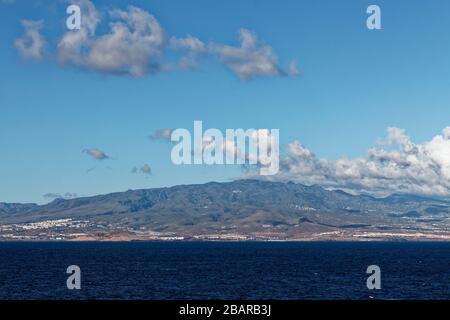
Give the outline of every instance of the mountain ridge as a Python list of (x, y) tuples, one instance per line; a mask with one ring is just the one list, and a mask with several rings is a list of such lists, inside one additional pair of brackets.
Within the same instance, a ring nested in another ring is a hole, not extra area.
[[(118, 235), (134, 238), (140, 236), (150, 239), (161, 237), (190, 239), (208, 236), (213, 238), (284, 239), (305, 239), (328, 233), (352, 238), (388, 230), (398, 234), (414, 232), (445, 237), (449, 232), (450, 201), (411, 195), (393, 195), (383, 198), (377, 198), (365, 195), (353, 195), (340, 190), (327, 190), (319, 186), (307, 186), (292, 182), (277, 182), (257, 180), (237, 180), (229, 182), (213, 182), (157, 188), (132, 190), (72, 199), (57, 199), (44, 205), (28, 204), (10, 204), (0, 203), (0, 238), (9, 239), (4, 235), (52, 240), (56, 235), (63, 239), (69, 238), (92, 237)], [(51, 227), (60, 220), (68, 222), (64, 225)]]

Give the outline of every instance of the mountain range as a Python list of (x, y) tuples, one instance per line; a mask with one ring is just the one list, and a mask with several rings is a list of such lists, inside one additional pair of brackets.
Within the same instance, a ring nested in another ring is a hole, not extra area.
[(8, 203), (0, 203), (0, 240), (182, 240), (344, 240), (377, 239), (450, 240), (450, 200), (412, 195), (395, 194), (384, 198), (377, 198), (367, 195), (352, 195), (339, 190), (327, 190), (318, 186), (306, 186), (301, 184), (252, 180), (238, 180), (224, 183), (212, 182), (203, 184), (136, 190), (72, 199), (57, 199), (45, 205)]

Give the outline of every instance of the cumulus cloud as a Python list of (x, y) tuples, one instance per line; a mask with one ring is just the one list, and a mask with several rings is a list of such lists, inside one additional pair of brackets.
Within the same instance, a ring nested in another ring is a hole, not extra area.
[(278, 141), (278, 136), (273, 134), (269, 129), (249, 129), (246, 133), (247, 144), (245, 141), (241, 144), (238, 143), (235, 137), (230, 137), (228, 136), (223, 139), (216, 141), (214, 136), (205, 135), (202, 140), (202, 150), (204, 150), (208, 153), (213, 150), (225, 154), (226, 158), (232, 161), (235, 160), (237, 164), (242, 164), (246, 166), (249, 164), (256, 164), (260, 166), (264, 163), (269, 162), (272, 151), (275, 150), (277, 153), (279, 148)]
[(171, 37), (170, 41), (170, 45), (172, 49), (184, 51), (184, 55), (183, 55), (178, 63), (178, 67), (182, 69), (192, 69), (198, 65), (198, 60), (203, 57), (208, 53), (208, 49), (206, 45), (202, 41), (195, 37), (189, 35), (184, 38)]
[(126, 10), (111, 10), (106, 14), (112, 20), (109, 25), (109, 29), (105, 34), (97, 35), (97, 28), (101, 20), (101, 15), (90, 0), (75, 0), (73, 4), (79, 5), (82, 13), (81, 30), (67, 31), (60, 40), (57, 46), (57, 57), (60, 64), (73, 66), (95, 71), (106, 74), (127, 75), (139, 77), (157, 68), (157, 62), (151, 60), (159, 55), (164, 41), (163, 31), (156, 19), (144, 10), (131, 6)]
[(111, 12), (111, 16), (121, 21), (111, 23), (111, 29), (109, 33), (104, 35), (92, 42), (91, 49), (87, 57), (87, 64), (91, 67), (101, 72), (111, 73), (128, 74), (135, 77), (140, 77), (148, 73), (160, 71), (160, 60), (165, 41), (164, 32), (156, 19), (150, 14), (145, 11), (135, 7), (130, 6), (127, 11), (115, 10)]
[(151, 135), (148, 137), (152, 140), (156, 140), (171, 141), (171, 135), (173, 131), (173, 129), (167, 128), (161, 128), (163, 129), (158, 129)]
[(24, 58), (33, 60), (38, 61), (43, 58), (44, 50), (46, 45), (46, 41), (44, 37), (40, 31), (43, 26), (43, 22), (41, 19), (40, 21), (22, 20), (21, 23), (25, 30), (23, 35), (19, 38), (15, 40), (14, 45), (17, 50)]
[[(103, 74), (132, 76), (137, 78), (156, 73), (177, 70), (191, 70), (199, 66), (201, 61), (212, 55), (242, 79), (250, 79), (260, 76), (273, 76), (284, 75), (295, 76), (299, 74), (295, 61), (291, 62), (286, 70), (280, 67), (277, 56), (273, 48), (259, 40), (254, 32), (246, 29), (239, 29), (240, 45), (236, 47), (213, 42), (208, 44), (196, 37), (188, 34), (184, 37), (173, 37), (168, 38), (164, 29), (156, 18), (148, 12), (135, 6), (130, 6), (123, 10), (113, 8), (106, 11), (99, 11), (91, 0), (71, 0), (71, 4), (79, 6), (82, 14), (80, 30), (67, 31), (58, 39), (55, 56), (59, 64), (96, 72)], [(16, 40), (15, 45), (17, 49), (23, 56), (37, 60), (41, 59), (46, 42), (44, 38), (40, 33), (42, 22), (33, 22), (24, 20), (23, 24), (26, 30), (22, 38)], [(167, 52), (176, 57), (174, 61), (169, 62)], [(101, 29), (106, 31), (99, 33), (99, 26), (108, 23), (107, 27)]]
[(99, 14), (92, 2), (85, 0), (78, 0), (83, 16), (81, 29), (75, 32), (69, 31), (63, 36), (58, 45), (58, 58), (61, 64), (69, 64), (107, 74), (129, 75), (135, 77), (141, 77), (147, 74), (160, 71), (162, 58), (166, 40), (164, 31), (155, 17), (149, 13), (137, 7), (129, 6), (127, 10), (110, 10), (109, 15), (112, 20), (109, 25), (109, 31), (101, 36), (96, 36), (97, 25), (100, 21)]
[(111, 158), (104, 152), (96, 148), (88, 148), (90, 149), (86, 149), (82, 151), (87, 154), (96, 160), (103, 160)]
[(328, 188), (341, 189), (354, 193), (367, 193), (381, 196), (393, 193), (406, 193), (427, 195), (450, 196), (450, 126), (441, 134), (422, 144), (415, 144), (403, 130), (398, 128), (388, 128), (385, 147), (378, 147), (369, 149), (366, 156), (362, 158), (330, 160), (318, 158), (313, 152), (296, 140), (288, 145), (287, 154), (281, 161), (280, 173), (271, 179), (277, 180), (294, 181), (310, 185), (316, 184)]
[[(250, 79), (259, 76), (264, 76), (285, 75), (286, 73), (279, 65), (277, 57), (273, 48), (259, 41), (255, 33), (249, 30), (243, 28), (239, 30), (240, 47), (212, 43), (210, 46), (211, 50), (218, 55), (219, 60), (230, 69), (238, 76), (243, 79)], [(296, 67), (294, 62), (290, 67), (291, 71), (296, 72)]]
[(134, 173), (141, 173), (145, 175), (151, 175), (152, 171), (150, 166), (147, 164), (142, 165), (144, 166), (138, 167), (134, 167), (131, 172)]
[(81, 26), (80, 30), (66, 32), (57, 44), (57, 58), (60, 64), (66, 65), (72, 65), (80, 67), (87, 67), (86, 58), (86, 52), (92, 44), (92, 38), (95, 34), (97, 26), (100, 21), (100, 15), (91, 1), (87, 0), (76, 0), (72, 3), (80, 7), (82, 13)]
[(101, 35), (97, 35), (97, 27), (100, 22), (100, 14), (93, 3), (88, 0), (78, 0), (73, 3), (79, 5), (82, 13), (81, 30), (66, 32), (59, 42), (57, 48), (58, 61), (63, 65), (70, 65), (105, 74), (126, 75), (134, 77), (140, 77), (163, 70), (162, 60), (166, 39), (164, 31), (155, 17), (146, 11), (130, 5), (126, 10), (109, 10), (108, 15), (111, 20), (109, 24), (109, 30)]

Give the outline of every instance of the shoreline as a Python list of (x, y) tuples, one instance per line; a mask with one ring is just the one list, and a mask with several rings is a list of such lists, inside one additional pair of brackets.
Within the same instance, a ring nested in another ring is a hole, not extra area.
[(269, 239), (265, 240), (261, 239), (253, 240), (210, 240), (204, 239), (200, 240), (196, 239), (174, 240), (148, 239), (130, 239), (126, 240), (120, 239), (103, 239), (101, 240), (89, 239), (84, 240), (72, 239), (10, 239), (12, 240), (1, 239), (0, 243), (11, 243), (15, 242), (26, 243), (26, 242), (33, 243), (45, 242), (64, 243), (126, 243), (135, 242), (174, 243), (249, 243), (309, 243), (330, 242), (353, 243), (381, 242), (408, 243), (428, 243), (432, 242), (441, 243), (450, 243), (450, 239), (437, 239), (433, 238), (421, 239), (405, 239), (401, 238), (391, 239), (359, 239), (358, 240), (352, 239), (293, 239), (277, 240)]

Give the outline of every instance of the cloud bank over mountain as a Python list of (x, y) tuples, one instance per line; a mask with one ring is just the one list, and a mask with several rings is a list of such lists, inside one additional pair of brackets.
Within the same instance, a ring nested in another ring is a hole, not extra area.
[(271, 180), (284, 181), (294, 181), (309, 185), (319, 185), (327, 188), (340, 189), (353, 193), (368, 193), (374, 195), (385, 195), (395, 193), (404, 193), (439, 196), (450, 196), (450, 127), (445, 128), (441, 134), (435, 136), (429, 141), (419, 144), (413, 142), (403, 129), (391, 127), (387, 129), (387, 138), (383, 146), (370, 148), (365, 157), (350, 159), (345, 158), (334, 160), (322, 159), (318, 157), (298, 140), (288, 144), (285, 156), (280, 161), (280, 174), (267, 178)]

